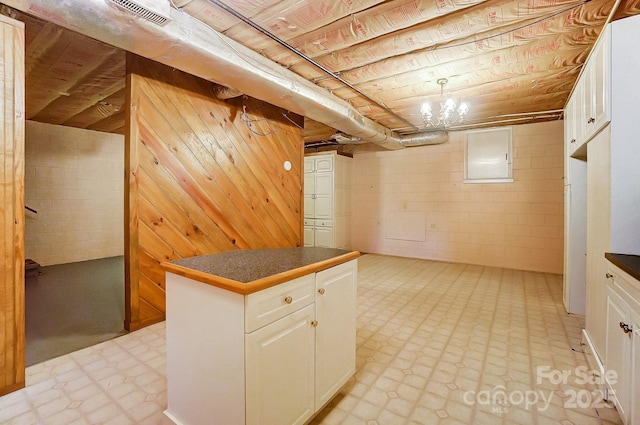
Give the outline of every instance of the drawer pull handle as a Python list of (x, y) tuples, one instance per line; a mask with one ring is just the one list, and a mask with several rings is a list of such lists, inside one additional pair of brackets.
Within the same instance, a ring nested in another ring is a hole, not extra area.
[(318, 326), (318, 322), (316, 320), (312, 320), (314, 321), (311, 321), (311, 324), (313, 327), (317, 327)]
[(569, 142), (571, 143), (575, 143), (576, 141), (576, 139), (573, 139)]
[(619, 323), (621, 329), (623, 330), (625, 334), (627, 334), (632, 332), (632, 329), (626, 324), (622, 322)]
[(284, 303), (291, 304), (293, 300), (291, 296), (287, 296), (288, 297), (285, 297), (284, 301), (286, 302)]
[(590, 124), (595, 122), (595, 118), (591, 117), (590, 117), (587, 122)]
[(325, 292), (325, 288), (320, 288), (318, 291), (319, 294), (321, 295), (325, 294), (326, 290)]
[(607, 278), (609, 279), (614, 277), (612, 274), (608, 273), (606, 273), (606, 278)]

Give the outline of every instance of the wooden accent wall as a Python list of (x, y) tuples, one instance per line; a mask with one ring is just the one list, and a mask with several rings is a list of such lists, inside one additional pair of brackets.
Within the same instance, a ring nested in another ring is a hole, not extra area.
[[(127, 60), (127, 88), (128, 102), (126, 138), (125, 224), (126, 326), (130, 331), (164, 319), (165, 306), (164, 273), (158, 265), (164, 261), (237, 249), (293, 247), (302, 245), (302, 185), (303, 159), (302, 118), (272, 105), (245, 96), (224, 101), (214, 98), (212, 83), (129, 53)], [(285, 161), (291, 161), (292, 169), (287, 172), (283, 166)]]
[(2, 261), (0, 276), (0, 396), (23, 387), (25, 383), (24, 331), (25, 326), (24, 305), (24, 27), (23, 23), (0, 15), (0, 93), (2, 101), (0, 105), (2, 144), (0, 151), (0, 165), (2, 169), (0, 180), (0, 226), (2, 230), (0, 242), (0, 254)]

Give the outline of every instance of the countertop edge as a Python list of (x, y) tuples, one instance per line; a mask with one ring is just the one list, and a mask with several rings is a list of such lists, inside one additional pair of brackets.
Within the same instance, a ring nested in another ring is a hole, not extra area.
[(607, 252), (605, 254), (605, 258), (613, 264), (640, 282), (640, 268), (635, 267), (628, 261), (624, 261), (624, 259), (632, 258), (636, 260), (637, 264), (640, 264), (640, 256), (636, 256), (625, 254), (619, 254)]
[(202, 283), (211, 285), (243, 295), (247, 295), (276, 285), (308, 274), (320, 271), (360, 257), (360, 251), (350, 251), (352, 252), (314, 263), (245, 283), (215, 275), (199, 271), (168, 262), (163, 262), (159, 265), (167, 272), (170, 272), (180, 276), (195, 280)]

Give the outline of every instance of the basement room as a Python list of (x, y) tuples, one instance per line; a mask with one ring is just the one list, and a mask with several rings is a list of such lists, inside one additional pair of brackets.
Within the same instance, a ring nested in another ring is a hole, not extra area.
[(0, 0), (3, 139), (3, 262), (0, 297), (0, 424), (325, 425), (337, 424), (640, 425), (640, 167), (640, 85), (636, 74), (640, 66), (640, 0), (389, 0), (300, 0)]

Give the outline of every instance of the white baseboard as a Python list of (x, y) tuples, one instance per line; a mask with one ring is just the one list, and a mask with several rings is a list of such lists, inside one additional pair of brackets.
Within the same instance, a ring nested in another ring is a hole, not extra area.
[(164, 410), (163, 414), (164, 414), (163, 420), (161, 425), (182, 425), (181, 422), (176, 419), (172, 414), (167, 411), (169, 410)]
[[(598, 382), (603, 382), (605, 374), (605, 368), (603, 363), (599, 356), (591, 339), (586, 329), (582, 329), (582, 338), (581, 345), (587, 361), (589, 369), (595, 371), (598, 375)], [(606, 390), (606, 384), (602, 383), (599, 389), (603, 391), (603, 395)]]

